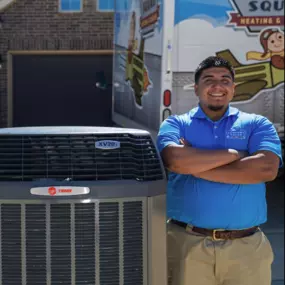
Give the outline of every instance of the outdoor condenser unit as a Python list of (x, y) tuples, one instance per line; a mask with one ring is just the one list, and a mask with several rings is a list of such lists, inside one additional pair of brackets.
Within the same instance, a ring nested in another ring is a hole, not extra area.
[(165, 206), (166, 178), (160, 158), (154, 143), (148, 132), (137, 130), (110, 128), (75, 127), (14, 128), (0, 129), (0, 284), (7, 285), (167, 285), (166, 238), (166, 211)]

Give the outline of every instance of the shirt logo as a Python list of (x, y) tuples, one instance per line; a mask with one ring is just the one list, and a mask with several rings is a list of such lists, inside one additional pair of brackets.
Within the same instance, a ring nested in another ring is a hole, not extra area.
[(244, 130), (229, 130), (231, 131), (227, 131), (226, 134), (226, 138), (229, 139), (242, 139), (240, 140), (246, 139), (246, 131)]

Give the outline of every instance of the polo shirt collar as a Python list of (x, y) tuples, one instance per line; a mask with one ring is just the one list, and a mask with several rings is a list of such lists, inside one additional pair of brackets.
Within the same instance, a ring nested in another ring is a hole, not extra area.
[[(200, 106), (199, 104), (198, 107), (196, 107), (190, 115), (192, 119), (193, 118), (206, 119), (210, 120), (204, 112)], [(236, 108), (229, 106), (227, 110), (223, 116), (220, 120), (221, 120), (227, 117), (232, 116), (236, 116), (239, 112), (240, 111)]]

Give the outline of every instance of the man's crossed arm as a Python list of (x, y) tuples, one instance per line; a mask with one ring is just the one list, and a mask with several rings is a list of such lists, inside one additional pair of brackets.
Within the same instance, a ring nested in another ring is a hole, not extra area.
[(215, 182), (234, 184), (253, 184), (275, 180), (278, 173), (280, 159), (275, 153), (268, 151), (259, 151), (248, 157), (245, 152), (240, 152), (232, 149), (220, 150), (203, 150), (191, 147), (183, 138), (181, 140), (182, 145), (170, 145), (163, 150), (161, 154), (165, 165), (170, 171), (180, 174), (190, 174), (196, 177), (201, 178)]

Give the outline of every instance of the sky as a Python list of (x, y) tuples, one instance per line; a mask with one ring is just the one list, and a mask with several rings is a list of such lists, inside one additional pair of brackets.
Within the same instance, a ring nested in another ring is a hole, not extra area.
[[(205, 4), (209, 5), (213, 5), (213, 3), (218, 6), (231, 7), (231, 6), (228, 0), (191, 0), (192, 3)], [(189, 0), (178, 0), (181, 2), (189, 2)]]
[(211, 22), (216, 24), (217, 26), (222, 25), (227, 21), (228, 17), (227, 12), (233, 10), (233, 8), (228, 0), (215, 0), (214, 5), (212, 0), (176, 0), (175, 17), (175, 25), (187, 19), (192, 18), (207, 19), (212, 18)]

